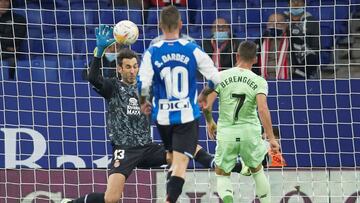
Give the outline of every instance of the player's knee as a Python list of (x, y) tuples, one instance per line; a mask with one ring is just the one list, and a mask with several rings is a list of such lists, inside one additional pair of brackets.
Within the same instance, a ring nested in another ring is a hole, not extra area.
[(170, 158), (166, 158), (166, 162), (168, 165), (172, 165), (172, 159)]
[(173, 165), (175, 170), (181, 170), (185, 171), (187, 168), (188, 164), (189, 160), (188, 162), (189, 158), (188, 160), (183, 160), (181, 161), (177, 160), (176, 162), (174, 158), (173, 163)]
[(121, 196), (121, 194), (117, 194), (106, 192), (104, 197), (105, 203), (116, 203), (120, 200)]
[(167, 164), (171, 165), (173, 160), (173, 158), (172, 153), (168, 152), (166, 154), (166, 160)]
[(178, 152), (174, 151), (173, 154), (172, 159), (172, 163), (175, 165), (182, 166), (186, 166), (187, 168), (188, 163), (190, 159), (189, 160), (189, 156), (188, 156), (183, 153)]
[(176, 176), (184, 178), (185, 177), (185, 173), (190, 159), (189, 158), (188, 156), (182, 153), (174, 151), (173, 154), (172, 166), (173, 172), (172, 176)]
[(231, 173), (227, 173), (220, 168), (219, 167), (215, 167), (215, 171), (216, 175), (225, 176), (230, 176)]
[(249, 167), (251, 172), (251, 173), (255, 173), (261, 170), (263, 166), (262, 165), (261, 163), (260, 165), (255, 168), (251, 167)]
[(172, 165), (173, 173), (172, 171), (172, 176), (177, 176), (183, 178), (185, 178), (185, 175), (187, 167), (188, 164), (182, 163), (176, 163), (178, 164), (174, 164)]
[(185, 178), (186, 168), (187, 170), (187, 165), (181, 164), (177, 164), (179, 165), (172, 165), (173, 169), (172, 176), (176, 176), (180, 177)]

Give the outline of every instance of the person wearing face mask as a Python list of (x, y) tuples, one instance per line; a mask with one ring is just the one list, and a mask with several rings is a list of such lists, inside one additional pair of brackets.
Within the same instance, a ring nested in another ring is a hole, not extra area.
[(308, 12), (306, 12), (304, 0), (290, 0), (290, 12), (284, 14), (288, 15), (287, 16), (290, 23), (290, 27), (289, 28), (290, 32), (292, 67), (292, 79), (303, 79), (307, 78), (309, 79), (318, 77), (319, 67), (319, 45), (320, 41), (319, 36), (319, 24), (317, 20)]
[[(101, 59), (103, 70), (102, 68), (103, 76), (106, 78), (110, 78), (117, 77), (115, 76), (122, 77), (116, 73), (116, 59), (118, 56), (118, 52), (121, 48), (125, 47), (119, 44), (115, 43), (108, 47), (103, 56), (102, 57), (102, 61)], [(83, 78), (84, 80), (88, 80), (88, 71), (86, 68), (83, 73)]]
[(116, 72), (116, 59), (118, 55), (118, 51), (116, 51), (120, 49), (116, 47), (121, 45), (114, 43), (116, 44), (111, 45), (104, 54), (104, 55), (102, 58), (102, 64), (104, 68), (103, 71), (103, 75), (106, 77), (110, 77), (108, 78), (114, 77), (117, 75)]
[(257, 67), (253, 71), (266, 79), (289, 79), (290, 76), (289, 71), (290, 62), (289, 49), (288, 26), (284, 15), (275, 13), (269, 16), (268, 21), (267, 28), (262, 38), (256, 41), (258, 46), (258, 60)]
[(218, 18), (213, 22), (212, 33), (212, 39), (207, 39), (203, 41), (203, 49), (212, 59), (219, 71), (231, 68), (235, 66), (236, 60), (236, 52), (239, 44), (239, 40), (233, 38), (232, 34), (231, 36), (230, 26), (227, 21), (223, 18)]

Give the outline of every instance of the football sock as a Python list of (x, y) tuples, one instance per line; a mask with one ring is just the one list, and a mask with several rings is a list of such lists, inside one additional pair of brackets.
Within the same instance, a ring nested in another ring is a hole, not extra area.
[(261, 203), (270, 203), (271, 201), (270, 185), (268, 180), (265, 175), (263, 168), (263, 167), (257, 172), (252, 174), (253, 177), (255, 182), (256, 188), (256, 194), (258, 198), (259, 198)]
[(176, 203), (177, 200), (180, 195), (181, 195), (184, 182), (184, 179), (180, 177), (175, 176), (171, 176), (168, 182), (167, 183), (167, 197), (166, 201), (170, 202), (171, 203)]
[[(217, 191), (220, 197), (224, 202), (225, 203), (225, 200), (232, 202), (233, 196), (233, 189), (231, 181), (230, 176), (228, 176), (216, 175), (217, 183)], [(231, 201), (228, 200), (232, 199), (231, 200)]]
[(198, 162), (204, 166), (206, 168), (214, 168), (213, 159), (215, 158), (205, 150), (202, 147), (196, 154), (194, 158), (194, 160)]
[(70, 203), (105, 203), (104, 199), (104, 195), (106, 194), (103, 193), (91, 193), (87, 195), (71, 201)]

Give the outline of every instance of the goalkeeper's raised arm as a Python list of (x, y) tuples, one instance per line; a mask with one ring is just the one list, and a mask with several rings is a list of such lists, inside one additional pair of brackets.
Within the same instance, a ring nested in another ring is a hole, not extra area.
[(96, 47), (94, 51), (94, 58), (91, 64), (89, 72), (88, 77), (89, 82), (96, 88), (97, 92), (101, 95), (106, 99), (110, 99), (111, 95), (112, 95), (114, 86), (112, 81), (110, 80), (112, 79), (106, 79), (102, 76), (100, 68), (101, 68), (101, 59), (106, 49), (110, 46), (115, 43), (115, 41), (113, 37), (113, 28), (108, 26), (102, 25), (100, 25), (100, 27), (96, 29)]

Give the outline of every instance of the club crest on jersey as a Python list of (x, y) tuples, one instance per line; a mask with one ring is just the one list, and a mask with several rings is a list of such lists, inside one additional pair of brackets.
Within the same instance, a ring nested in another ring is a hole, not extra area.
[(120, 161), (119, 160), (115, 160), (114, 165), (115, 169), (116, 168), (120, 166)]
[(136, 98), (129, 98), (129, 104), (127, 106), (127, 115), (140, 115), (140, 108), (138, 104), (138, 102)]

